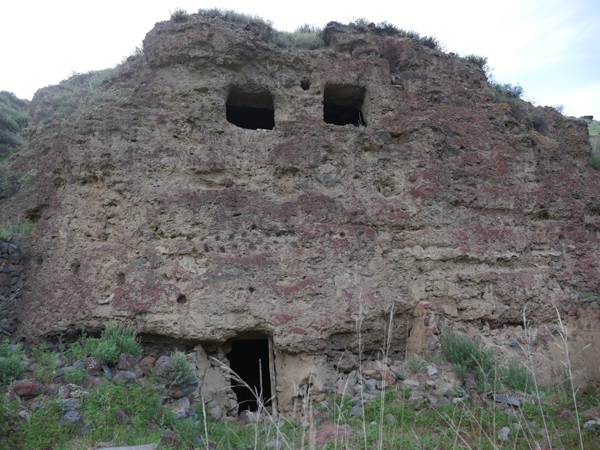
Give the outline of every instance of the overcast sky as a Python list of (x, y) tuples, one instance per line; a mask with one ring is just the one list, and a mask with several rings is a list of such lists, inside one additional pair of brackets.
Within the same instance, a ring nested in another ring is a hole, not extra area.
[(348, 23), (354, 17), (364, 17), (374, 22), (389, 21), (404, 29), (412, 29), (426, 35), (434, 35), (446, 45), (447, 50), (464, 54), (473, 53), (487, 56), (494, 75), (500, 82), (522, 84), (526, 98), (542, 105), (564, 105), (566, 114), (579, 116), (592, 114), (600, 120), (600, 0), (438, 0), (418, 1), (362, 0), (330, 1), (320, 0), (278, 1), (256, 0), (252, 2), (239, 0), (203, 1), (177, 0), (106, 0), (99, 2), (56, 0), (6, 0), (0, 4), (0, 41), (2, 45), (0, 73), (0, 89), (14, 92), (18, 97), (31, 99), (37, 89), (60, 82), (72, 73), (113, 67), (140, 45), (145, 35), (157, 22), (169, 19), (170, 12), (179, 7), (193, 14), (200, 8), (222, 7), (260, 16), (273, 22), (275, 28), (290, 31), (305, 23), (321, 26), (332, 20)]

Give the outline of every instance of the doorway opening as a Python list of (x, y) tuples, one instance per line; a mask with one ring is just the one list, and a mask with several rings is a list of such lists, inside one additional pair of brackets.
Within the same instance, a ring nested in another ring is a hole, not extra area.
[(247, 92), (243, 91), (238, 88), (234, 88), (230, 93), (226, 103), (226, 115), (227, 121), (241, 128), (250, 129), (263, 129), (272, 130), (274, 127), (274, 103), (272, 94), (268, 91), (256, 92)]
[(366, 126), (362, 110), (365, 93), (365, 88), (352, 85), (326, 85), (324, 93), (324, 122), (336, 125), (343, 125)]
[(271, 406), (272, 388), (272, 384), (270, 364), (270, 348), (268, 338), (251, 339), (233, 340), (231, 352), (226, 355), (230, 363), (230, 367), (244, 382), (243, 384), (232, 378), (232, 388), (237, 397), (240, 411), (248, 410), (254, 412), (258, 411), (258, 405), (256, 394), (260, 396), (262, 391), (262, 401), (264, 406)]

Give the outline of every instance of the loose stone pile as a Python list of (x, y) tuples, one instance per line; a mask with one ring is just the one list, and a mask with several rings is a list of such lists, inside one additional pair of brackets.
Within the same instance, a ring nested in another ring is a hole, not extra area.
[[(64, 403), (65, 413), (61, 421), (77, 421), (81, 418), (77, 411), (81, 405), (81, 400), (89, 395), (91, 390), (98, 386), (106, 379), (114, 383), (138, 383), (142, 385), (153, 383), (162, 394), (162, 404), (172, 410), (178, 419), (199, 420), (196, 408), (199, 400), (204, 402), (207, 413), (215, 420), (237, 417), (238, 411), (237, 397), (233, 391), (229, 363), (221, 346), (215, 352), (207, 353), (199, 344), (187, 357), (192, 372), (197, 377), (180, 384), (173, 384), (171, 358), (165, 355), (157, 357), (140, 355), (137, 358), (127, 352), (119, 355), (118, 363), (114, 366), (99, 363), (94, 357), (78, 360), (69, 365), (65, 356), (58, 353), (54, 361), (56, 369), (50, 383), (44, 384), (37, 380), (36, 371), (40, 363), (32, 359), (26, 361), (28, 369), (12, 387), (10, 394), (12, 399), (22, 404), (23, 409), (19, 414), (25, 419), (30, 416), (32, 409), (45, 407), (43, 401), (38, 401), (39, 396), (51, 398), (58, 396)], [(85, 369), (88, 375), (86, 380), (80, 385), (65, 382), (65, 374), (74, 369)], [(49, 350), (56, 350), (55, 346), (49, 345)], [(126, 417), (116, 419), (128, 421)], [(151, 380), (152, 372), (155, 376)], [(195, 400), (197, 404), (193, 406)]]
[(24, 251), (15, 244), (3, 241), (0, 241), (0, 340), (7, 338), (11, 338), (16, 329), (16, 317), (15, 308), (26, 279), (24, 268), (21, 264)]

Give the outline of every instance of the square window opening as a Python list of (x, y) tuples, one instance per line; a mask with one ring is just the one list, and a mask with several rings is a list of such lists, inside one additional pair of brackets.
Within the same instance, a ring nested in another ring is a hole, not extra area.
[(365, 88), (352, 85), (326, 85), (324, 93), (324, 122), (336, 125), (351, 125), (359, 127), (367, 126), (362, 111), (365, 94)]
[(226, 115), (227, 121), (241, 128), (250, 129), (263, 129), (272, 130), (274, 127), (274, 103), (272, 94), (268, 91), (256, 92), (247, 92), (237, 89), (233, 89), (229, 95), (226, 104)]

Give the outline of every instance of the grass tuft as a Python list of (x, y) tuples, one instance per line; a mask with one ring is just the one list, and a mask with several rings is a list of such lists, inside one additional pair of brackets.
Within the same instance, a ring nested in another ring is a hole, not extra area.
[(273, 22), (264, 19), (260, 16), (241, 13), (233, 10), (229, 10), (222, 8), (212, 8), (208, 9), (202, 8), (198, 10), (198, 14), (204, 16), (214, 18), (220, 18), (226, 21), (235, 23), (248, 24), (256, 23), (271, 27)]
[(194, 380), (195, 376), (194, 372), (191, 369), (186, 357), (184, 353), (176, 351), (171, 354), (171, 364), (172, 370), (170, 374), (171, 379), (173, 384), (185, 384), (189, 383)]
[[(28, 219), (14, 221), (9, 219), (4, 222), (0, 224), (0, 239), (7, 241), (16, 238), (18, 239), (26, 237), (31, 234), (36, 224), (32, 221)], [(2, 166), (0, 166), (0, 180), (2, 179)], [(1, 181), (0, 182), (0, 191), (2, 190)]]
[(323, 31), (322, 29), (311, 24), (304, 24), (296, 29), (294, 32), (279, 32), (276, 44), (281, 47), (288, 48), (286, 47), (306, 48), (310, 50), (324, 47), (325, 45), (322, 35)]
[(498, 103), (504, 103), (508, 104), (514, 117), (518, 120), (520, 120), (526, 117), (527, 113), (526, 109), (523, 103), (520, 99), (509, 96), (498, 96), (493, 99)]
[(433, 36), (424, 36), (419, 39), (419, 42), (423, 45), (427, 47), (435, 50), (444, 51), (445, 46), (441, 43), (437, 37)]
[(497, 91), (505, 97), (512, 98), (521, 99), (524, 93), (523, 87), (518, 84), (503, 83), (493, 82), (492, 84)]
[(141, 355), (142, 350), (140, 341), (135, 332), (131, 327), (117, 324), (111, 324), (103, 332), (100, 338), (88, 337), (85, 333), (82, 337), (80, 346), (85, 356), (93, 356), (101, 364), (116, 364), (121, 353), (128, 352), (135, 356)]
[(478, 392), (484, 392), (491, 388), (495, 390), (500, 386), (505, 386), (512, 389), (518, 389), (529, 393), (533, 387), (533, 383), (530, 373), (522, 366), (514, 362), (509, 363), (508, 366), (502, 367), (494, 353), (481, 345), (477, 339), (471, 339), (463, 335), (449, 333), (444, 330), (441, 341), (442, 350), (447, 360), (453, 363), (455, 372), (459, 378), (465, 379), (470, 374), (474, 374)]
[(458, 58), (463, 61), (475, 64), (477, 66), (483, 70), (487, 74), (490, 70), (488, 63), (488, 57), (480, 55), (474, 54), (467, 54), (469, 55), (460, 56), (459, 54)]
[(545, 132), (548, 128), (548, 124), (546, 119), (544, 116), (537, 114), (533, 114), (531, 117), (531, 121), (533, 125), (535, 130), (541, 133)]
[[(26, 370), (27, 366), (22, 360), (23, 356), (20, 346), (12, 347), (8, 340), (4, 340), (0, 345), (0, 384), (6, 384), (16, 379)], [(0, 405), (0, 407), (0, 417), (2, 414)]]
[(178, 8), (176, 8), (172, 13), (171, 11), (170, 20), (177, 23), (181, 23), (186, 22), (189, 20), (190, 16), (185, 10)]

